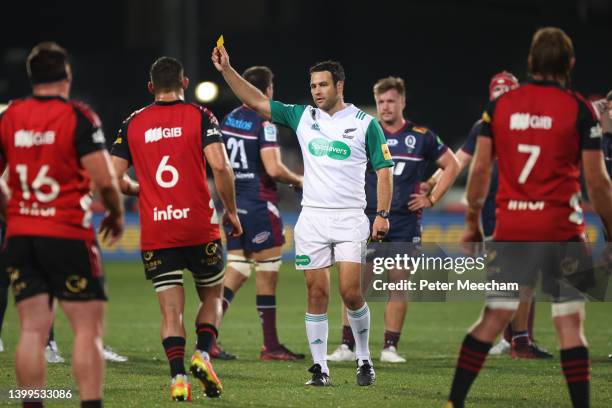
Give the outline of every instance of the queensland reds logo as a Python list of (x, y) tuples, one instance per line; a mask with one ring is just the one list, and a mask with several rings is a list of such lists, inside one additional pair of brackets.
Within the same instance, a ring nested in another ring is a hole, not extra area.
[(415, 148), (416, 144), (416, 138), (412, 135), (408, 135), (405, 140), (405, 143), (407, 147), (411, 150)]

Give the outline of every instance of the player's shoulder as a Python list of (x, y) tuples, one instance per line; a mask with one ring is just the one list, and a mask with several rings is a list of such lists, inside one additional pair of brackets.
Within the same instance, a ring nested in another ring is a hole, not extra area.
[(8, 102), (4, 109), (0, 109), (0, 118), (4, 117), (7, 114), (12, 114), (15, 110), (22, 106), (30, 99), (32, 98), (28, 97), (22, 97), (24, 98), (20, 98), (14, 99)]
[(202, 116), (205, 119), (212, 125), (216, 126), (220, 125), (216, 117), (212, 112), (212, 111), (207, 108), (206, 107), (199, 104), (192, 102), (186, 103), (186, 106), (189, 106), (198, 111)]
[(97, 114), (90, 106), (83, 102), (78, 100), (71, 100), (67, 102), (74, 110), (77, 115), (81, 115), (94, 127), (101, 127), (101, 120)]
[(138, 109), (129, 114), (126, 119), (122, 122), (122, 127), (126, 127), (128, 125), (136, 118), (140, 116), (147, 110), (153, 106), (152, 104), (145, 106)]
[(426, 126), (417, 123), (409, 122), (404, 131), (406, 133), (427, 138), (436, 138), (437, 134), (430, 128)]

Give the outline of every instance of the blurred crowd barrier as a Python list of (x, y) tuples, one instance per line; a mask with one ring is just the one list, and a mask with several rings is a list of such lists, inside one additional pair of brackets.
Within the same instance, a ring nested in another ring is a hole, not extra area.
[[(464, 217), (462, 213), (452, 212), (431, 212), (424, 215), (422, 220), (423, 228), (423, 242), (445, 244), (451, 244), (459, 242), (464, 228)], [(140, 260), (140, 252), (139, 247), (140, 233), (139, 216), (134, 213), (127, 213), (126, 218), (126, 227), (125, 232), (121, 240), (111, 247), (101, 244), (102, 253), (105, 261), (129, 261)], [(299, 212), (283, 212), (284, 229), (286, 242), (283, 249), (283, 259), (292, 261), (295, 257), (293, 231)], [(603, 233), (599, 218), (594, 214), (588, 212), (586, 216), (589, 241), (594, 242), (603, 242)], [(94, 218), (94, 225), (98, 226), (103, 216), (97, 214)]]

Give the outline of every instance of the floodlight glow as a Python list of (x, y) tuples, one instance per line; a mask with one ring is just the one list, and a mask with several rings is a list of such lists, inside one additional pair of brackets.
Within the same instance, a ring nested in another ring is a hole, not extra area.
[(195, 95), (198, 101), (206, 103), (216, 100), (218, 93), (218, 87), (216, 83), (208, 81), (205, 81), (198, 84), (195, 90)]

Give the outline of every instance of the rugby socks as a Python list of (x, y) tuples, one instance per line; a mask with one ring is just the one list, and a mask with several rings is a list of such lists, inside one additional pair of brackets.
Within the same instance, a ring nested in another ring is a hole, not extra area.
[(329, 374), (329, 370), (327, 364), (327, 351), (328, 329), (328, 323), (327, 314), (314, 314), (306, 313), (305, 320), (306, 331), (310, 349), (314, 364), (319, 364), (323, 373)]
[(81, 401), (81, 408), (102, 408), (102, 400), (89, 400), (87, 401)]
[(201, 323), (197, 324), (196, 323), (197, 343), (196, 348), (201, 351), (208, 353), (210, 353), (211, 346), (215, 343), (218, 333), (217, 329), (214, 325), (207, 323)]
[(170, 370), (171, 378), (179, 374), (185, 374), (184, 361), (184, 356), (186, 340), (182, 337), (174, 336), (163, 339), (162, 343), (170, 366)]
[(42, 408), (43, 406), (43, 402), (39, 401), (32, 401), (28, 402), (22, 402), (22, 407), (25, 408)]
[(235, 294), (230, 288), (226, 287), (224, 287), (223, 292), (223, 298), (222, 303), (223, 315), (225, 314), (231, 303), (233, 299)]
[(506, 341), (511, 345), (513, 334), (511, 326), (511, 323), (509, 323), (504, 331), (503, 336)]
[(354, 349), (355, 345), (355, 341), (352, 330), (350, 326), (351, 325), (343, 325), (342, 330), (342, 344), (345, 344), (352, 352)]
[(383, 348), (395, 347), (397, 349), (401, 334), (402, 333), (385, 330), (384, 335), (384, 344)]
[(492, 344), (479, 341), (469, 334), (464, 339), (461, 347), (449, 398), (455, 408), (463, 408), (465, 399), (470, 388), (482, 367), (485, 361)]
[(526, 331), (521, 331), (513, 332), (512, 339), (512, 344), (514, 348), (517, 348), (529, 346), (530, 342), (529, 332), (525, 330)]
[(53, 321), (49, 332), (48, 340), (48, 344), (54, 341), (54, 323)]
[(574, 408), (584, 408), (589, 407), (590, 399), (590, 363), (588, 349), (583, 346), (567, 349), (562, 349), (560, 353), (562, 370), (566, 380), (572, 402)]
[(357, 310), (351, 310), (347, 308), (347, 312), (348, 320), (352, 330), (355, 341), (355, 349), (356, 357), (360, 365), (362, 364), (364, 360), (370, 361), (369, 342), (370, 320), (370, 314), (368, 305), (365, 302), (362, 307)]
[(276, 303), (274, 295), (256, 295), (256, 305), (262, 326), (263, 334), (263, 341), (264, 347), (268, 350), (276, 350), (280, 348), (280, 344), (278, 339), (276, 323)]

